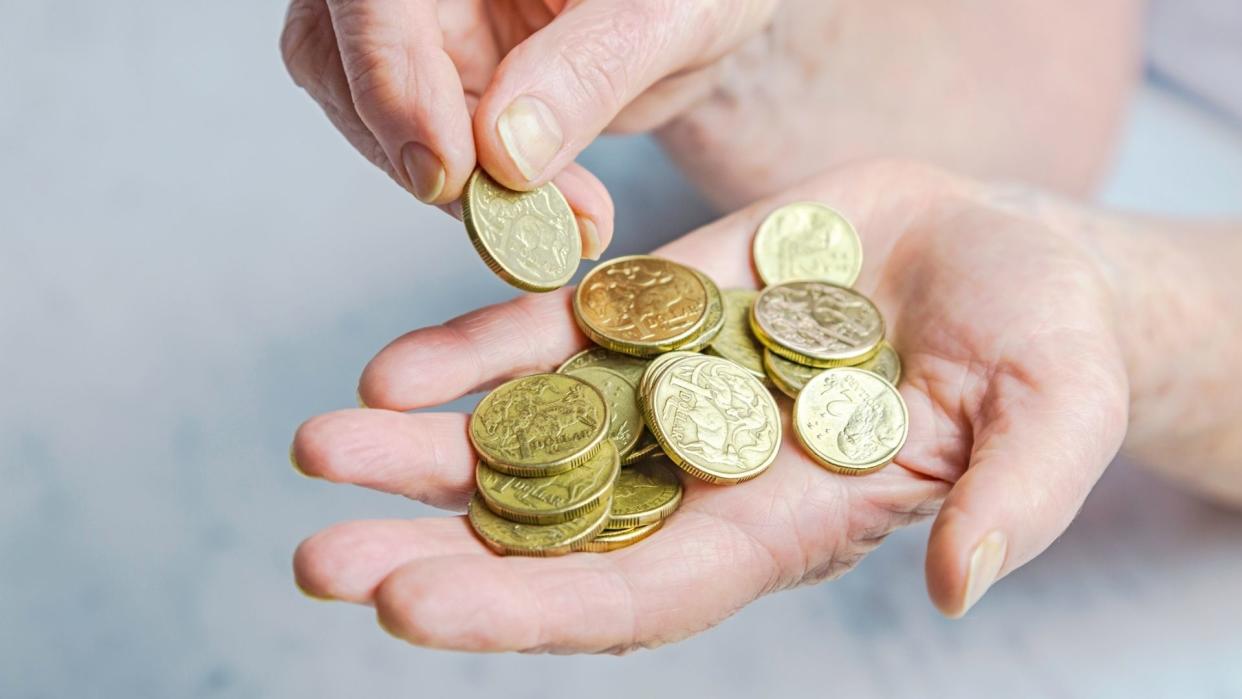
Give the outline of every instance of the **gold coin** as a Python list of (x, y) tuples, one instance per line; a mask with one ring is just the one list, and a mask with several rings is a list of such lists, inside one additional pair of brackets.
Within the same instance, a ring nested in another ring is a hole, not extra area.
[(774, 398), (758, 379), (728, 360), (706, 355), (691, 355), (677, 358), (668, 363), (650, 387), (648, 399), (643, 405), (648, 426), (656, 437), (665, 453), (683, 470), (703, 480), (719, 484), (737, 483), (756, 477), (769, 467), (776, 457), (781, 442), (781, 421)]
[(613, 504), (608, 529), (619, 529), (639, 526), (663, 520), (678, 508), (682, 498), (683, 490), (679, 479), (671, 465), (663, 457), (645, 460), (621, 471), (613, 488)]
[(901, 376), (902, 367), (899, 355), (888, 342), (884, 341), (877, 352), (870, 358), (863, 362), (853, 366), (871, 372), (885, 379), (896, 386)]
[(468, 507), (468, 520), (484, 544), (494, 551), (505, 555), (546, 556), (556, 556), (583, 549), (607, 524), (610, 511), (610, 498), (603, 498), (591, 508), (578, 517), (561, 523), (540, 525), (513, 522), (503, 518), (489, 510), (481, 495), (476, 493)]
[(818, 281), (794, 281), (768, 287), (759, 294), (752, 307), (750, 319), (752, 329), (760, 342), (777, 354), (802, 364), (824, 367), (851, 365), (865, 361), (875, 353), (884, 337), (885, 327), (881, 313), (868, 298), (851, 289)]
[(509, 381), (494, 390), (479, 403), (469, 422), (468, 435), (481, 460), (497, 471), (518, 476), (546, 476), (568, 471), (591, 457), (607, 436), (610, 422), (607, 403), (600, 391), (581, 379), (565, 375), (548, 373), (531, 375)]
[(794, 280), (819, 280), (850, 287), (856, 280), (862, 268), (863, 255), (861, 242), (855, 229), (840, 213), (819, 203), (799, 202), (780, 207), (767, 216), (758, 228), (753, 243), (753, 257), (758, 274), (768, 286)]
[(674, 351), (659, 355), (650, 362), (639, 384), (639, 396), (640, 404), (646, 400), (653, 382), (668, 364), (682, 357), (695, 356), (695, 352), (681, 351)]
[(765, 378), (762, 354), (762, 348), (754, 338), (749, 323), (750, 307), (759, 292), (745, 289), (731, 289), (724, 292), (725, 314), (725, 321), (722, 329), (707, 349), (712, 353), (734, 362), (760, 379)]
[(491, 270), (511, 285), (527, 291), (542, 292), (552, 291), (567, 284), (578, 267), (582, 253), (580, 237), (575, 217), (567, 202), (555, 185), (548, 183), (528, 192), (512, 191), (499, 184), (481, 169), (476, 169), (467, 182), (461, 201), (463, 218), (469, 238), (479, 255)]
[(764, 366), (771, 381), (781, 392), (791, 398), (795, 398), (809, 380), (826, 369), (802, 365), (784, 358), (765, 348), (763, 356)]
[(611, 440), (607, 440), (586, 463), (561, 474), (537, 477), (522, 477), (505, 474), (492, 469), (481, 462), (476, 465), (476, 482), (479, 492), (490, 510), (508, 520), (529, 524), (554, 524), (574, 519), (592, 508), (613, 489), (620, 467), (619, 453)]
[(606, 529), (601, 532), (592, 540), (583, 544), (580, 550), (599, 553), (613, 551), (632, 545), (648, 537), (663, 526), (663, 521), (657, 521), (650, 524), (631, 528), (619, 529)]
[(676, 347), (677, 350), (697, 352), (705, 348), (721, 331), (724, 325), (726, 316), (724, 298), (715, 282), (697, 270), (692, 270), (701, 279), (708, 296), (708, 304), (704, 322), (698, 332), (689, 339)]
[(616, 372), (623, 375), (636, 389), (648, 364), (648, 360), (612, 351), (602, 347), (591, 347), (574, 355), (567, 360), (557, 369), (557, 373), (568, 373), (573, 370), (590, 366), (599, 366)]
[(905, 442), (908, 430), (908, 413), (902, 396), (891, 383), (871, 372), (853, 367), (841, 367), (824, 371), (810, 381), (799, 394), (793, 409), (793, 422), (797, 438), (816, 461), (830, 470), (847, 474), (864, 474), (878, 469), (891, 462)]
[(592, 269), (577, 287), (573, 303), (575, 317), (583, 332), (595, 343), (612, 350), (638, 356), (650, 356), (674, 348), (696, 336), (707, 319), (709, 296), (702, 280), (693, 270), (671, 261), (649, 256), (632, 256), (613, 259)]
[(660, 452), (660, 446), (658, 442), (649, 430), (644, 430), (638, 443), (633, 450), (622, 458), (622, 466), (629, 466), (640, 461), (646, 457)]
[(644, 429), (644, 424), (637, 397), (637, 389), (619, 373), (599, 366), (575, 369), (565, 373), (583, 380), (600, 391), (608, 405), (610, 420), (609, 437), (614, 443), (620, 455), (625, 456), (635, 447)]

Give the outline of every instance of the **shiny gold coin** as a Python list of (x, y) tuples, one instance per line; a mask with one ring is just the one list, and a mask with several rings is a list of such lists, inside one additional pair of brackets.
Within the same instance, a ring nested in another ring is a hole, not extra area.
[(648, 256), (620, 257), (601, 264), (591, 270), (577, 287), (573, 302), (575, 318), (585, 334), (595, 343), (612, 350), (638, 356), (651, 356), (673, 348), (696, 337), (707, 319), (709, 296), (702, 280), (693, 270), (672, 261)]
[(817, 462), (832, 471), (848, 474), (865, 474), (876, 470), (891, 462), (905, 442), (908, 430), (908, 413), (902, 396), (891, 383), (871, 372), (853, 367), (841, 367), (824, 371), (811, 380), (800, 392), (794, 406), (793, 423), (797, 438)]
[(762, 380), (766, 378), (762, 354), (763, 348), (754, 338), (749, 322), (750, 308), (759, 292), (746, 289), (731, 289), (724, 292), (725, 312), (725, 321), (721, 332), (717, 335), (708, 348), (711, 353), (729, 360), (740, 366)]
[(765, 348), (763, 356), (764, 367), (772, 383), (783, 393), (791, 398), (796, 398), (801, 389), (813, 378), (826, 369), (802, 365), (784, 358)]
[(725, 359), (703, 355), (691, 355), (677, 358), (668, 363), (650, 386), (648, 398), (643, 405), (648, 426), (669, 458), (691, 475), (716, 484), (738, 483), (758, 476), (774, 462), (781, 442), (781, 423), (775, 400), (761, 382), (744, 369)]
[(531, 375), (509, 381), (494, 390), (479, 403), (469, 422), (468, 436), (481, 460), (497, 471), (516, 476), (545, 476), (565, 472), (584, 462), (594, 454), (609, 433), (610, 417), (606, 400), (599, 390), (579, 378), (549, 373)]
[(499, 184), (481, 169), (476, 169), (467, 182), (461, 201), (463, 218), (469, 238), (479, 255), (491, 270), (511, 285), (527, 291), (545, 292), (557, 289), (568, 283), (578, 267), (582, 255), (581, 240), (575, 217), (567, 202), (555, 185), (548, 183), (528, 192), (510, 190)]
[(658, 442), (649, 430), (645, 429), (640, 438), (639, 442), (631, 452), (622, 458), (622, 466), (629, 466), (640, 461), (649, 456), (662, 453)]
[(692, 270), (699, 277), (707, 292), (708, 298), (708, 304), (704, 323), (696, 334), (676, 348), (677, 350), (697, 352), (708, 346), (719, 334), (723, 328), (726, 317), (724, 298), (717, 285), (707, 276), (696, 270)]
[(787, 204), (775, 210), (760, 224), (754, 239), (752, 253), (757, 272), (767, 286), (794, 280), (819, 280), (850, 287), (856, 280), (862, 268), (863, 254), (861, 242), (855, 229), (841, 214), (826, 206), (811, 201)]
[(868, 298), (851, 289), (818, 281), (794, 281), (768, 287), (759, 294), (752, 307), (750, 319), (752, 329), (760, 342), (777, 354), (802, 364), (824, 367), (851, 365), (864, 361), (877, 352), (885, 332), (884, 321), (879, 311)]
[(476, 533), (487, 547), (501, 554), (545, 557), (560, 555), (581, 550), (602, 531), (609, 519), (611, 498), (603, 498), (595, 506), (576, 518), (561, 523), (540, 525), (513, 522), (493, 513), (487, 506), (481, 495), (476, 494), (468, 506), (468, 519)]
[(645, 460), (621, 471), (613, 488), (613, 504), (608, 529), (619, 529), (639, 526), (663, 520), (678, 508), (682, 499), (683, 488), (672, 464), (664, 458), (654, 458)]
[(631, 528), (619, 529), (605, 529), (592, 540), (583, 544), (580, 550), (600, 553), (613, 551), (630, 546), (650, 536), (663, 526), (663, 521), (657, 521), (650, 524)]
[(899, 355), (888, 342), (884, 341), (877, 352), (870, 358), (863, 362), (853, 366), (857, 368), (869, 371), (887, 380), (895, 386), (900, 379), (902, 367)]
[(680, 358), (697, 355), (696, 353), (687, 351), (674, 351), (659, 355), (650, 362), (639, 384), (639, 396), (640, 406), (646, 400), (651, 386), (654, 381), (668, 364)]
[(638, 402), (636, 387), (619, 373), (599, 366), (569, 370), (566, 374), (583, 380), (598, 389), (604, 397), (608, 405), (610, 419), (609, 436), (621, 456), (628, 454), (636, 445), (644, 429), (644, 422)]
[(602, 347), (591, 347), (574, 355), (567, 360), (557, 369), (557, 373), (568, 373), (573, 370), (590, 366), (599, 366), (616, 372), (623, 375), (636, 389), (648, 364), (648, 360), (612, 351)]
[(620, 456), (612, 441), (607, 439), (587, 462), (564, 473), (549, 476), (533, 477), (511, 476), (492, 469), (481, 462), (476, 465), (476, 483), (480, 494), (490, 510), (508, 520), (529, 524), (554, 524), (574, 519), (591, 509), (611, 492), (620, 470)]

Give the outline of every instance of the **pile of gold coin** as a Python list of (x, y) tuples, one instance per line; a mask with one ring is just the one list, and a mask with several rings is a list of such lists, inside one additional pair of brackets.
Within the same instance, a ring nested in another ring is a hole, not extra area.
[(713, 485), (734, 485), (759, 476), (775, 462), (782, 440), (782, 419), (771, 386), (794, 399), (792, 428), (809, 456), (828, 470), (859, 475), (887, 465), (905, 442), (908, 414), (896, 387), (901, 361), (885, 339), (884, 319), (871, 301), (850, 287), (862, 267), (861, 243), (852, 226), (836, 212), (816, 203), (798, 203), (776, 209), (761, 225), (754, 241), (754, 263), (767, 288), (721, 290), (706, 275), (685, 265), (653, 256), (626, 256), (599, 264), (586, 275), (572, 298), (576, 323), (595, 345), (569, 358), (556, 372), (518, 378), (501, 385), (482, 400), (470, 421), (469, 436), (478, 454), (477, 493), (469, 507), (469, 520), (486, 545), (503, 554), (546, 556), (579, 551), (608, 551), (631, 545), (654, 533), (682, 502), (680, 472)]

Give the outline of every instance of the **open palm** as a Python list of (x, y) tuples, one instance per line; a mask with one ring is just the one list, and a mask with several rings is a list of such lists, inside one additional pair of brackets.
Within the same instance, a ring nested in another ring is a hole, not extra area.
[[(895, 528), (940, 511), (928, 546), (927, 575), (932, 598), (946, 614), (961, 614), (993, 580), (1032, 559), (1062, 532), (1121, 443), (1126, 423), (1127, 387), (1109, 295), (1084, 245), (1039, 214), (1038, 199), (986, 187), (916, 166), (883, 162), (840, 169), (702, 228), (655, 252), (700, 268), (725, 288), (757, 285), (750, 264), (750, 237), (765, 213), (788, 201), (815, 200), (834, 206), (854, 222), (864, 240), (866, 263), (857, 287), (875, 300), (889, 321), (889, 337), (905, 363), (901, 391), (910, 409), (910, 437), (894, 464), (864, 478), (832, 474), (809, 461), (788, 430), (780, 455), (768, 473), (741, 486), (717, 487), (686, 478), (685, 503), (658, 534), (624, 551), (540, 559), (494, 556), (477, 540), (463, 517), (343, 523), (307, 539), (294, 557), (298, 583), (313, 595), (374, 605), (385, 629), (416, 644), (475, 650), (613, 651), (677, 640), (711, 626), (762, 594), (843, 574)], [(587, 343), (574, 326), (568, 291), (523, 297), (407, 334), (386, 347), (365, 369), (359, 392), (369, 407), (315, 417), (298, 429), (294, 460), (309, 475), (403, 494), (431, 504), (461, 510), (473, 489), (474, 456), (465, 437), (466, 414), (398, 412), (439, 404), (514, 376), (549, 370)]]

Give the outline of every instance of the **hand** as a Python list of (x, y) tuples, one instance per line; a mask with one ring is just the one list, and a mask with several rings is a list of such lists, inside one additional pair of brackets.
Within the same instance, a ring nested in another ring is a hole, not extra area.
[[(837, 208), (854, 222), (864, 239), (865, 265), (857, 287), (874, 298), (889, 322), (889, 337), (905, 363), (901, 391), (909, 407), (910, 437), (894, 464), (863, 478), (837, 475), (809, 462), (786, 423), (784, 447), (768, 473), (740, 486), (716, 487), (687, 478), (684, 505), (655, 536), (623, 551), (548, 559), (498, 558), (481, 545), (462, 517), (344, 523), (304, 541), (294, 557), (298, 584), (311, 595), (374, 605), (385, 629), (416, 644), (475, 650), (614, 651), (672, 641), (706, 629), (765, 593), (840, 576), (894, 529), (939, 511), (931, 534), (925, 571), (932, 600), (946, 615), (962, 615), (993, 581), (1035, 557), (1063, 531), (1120, 445), (1127, 421), (1127, 378), (1116, 338), (1113, 300), (1079, 234), (1060, 227), (1041, 199), (960, 180), (919, 166), (882, 162), (841, 169), (691, 233), (656, 253), (697, 266), (724, 287), (755, 286), (749, 246), (757, 223), (776, 206), (793, 200), (819, 200)], [(309, 475), (399, 493), (443, 508), (462, 509), (472, 489), (475, 458), (465, 436), (466, 414), (396, 412), (440, 404), (507, 378), (550, 369), (586, 344), (571, 316), (569, 288), (553, 294), (521, 297), (397, 339), (372, 360), (362, 375), (359, 394), (372, 409), (346, 410), (311, 419), (298, 430), (292, 450), (298, 467)]]
[(776, 0), (682, 1), (646, 0), (292, 0), (281, 42), (284, 59), (292, 77), (318, 101), (336, 126), (356, 148), (424, 202), (442, 205), (457, 199), (476, 162), (509, 188), (526, 190), (555, 178), (582, 222), (585, 256), (598, 257), (612, 235), (612, 205), (600, 182), (571, 160), (609, 124), (628, 131), (653, 128), (704, 96), (714, 84), (712, 73), (715, 62), (764, 25)]

